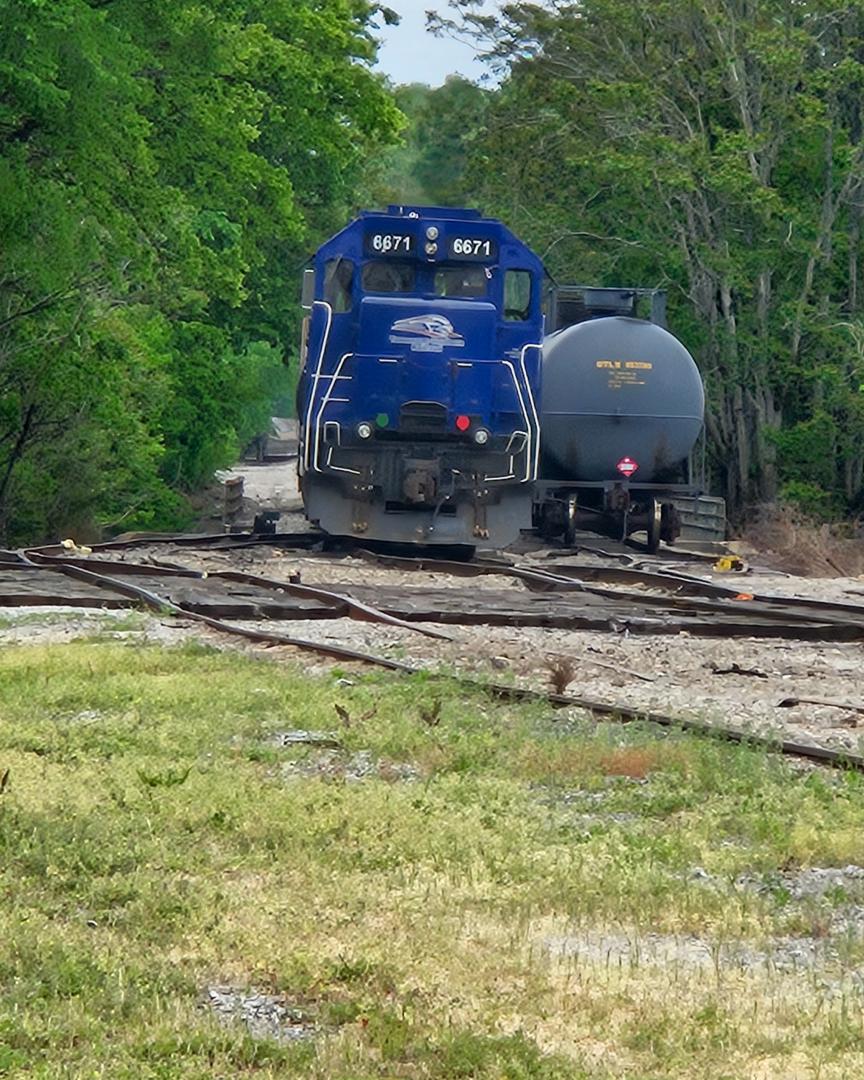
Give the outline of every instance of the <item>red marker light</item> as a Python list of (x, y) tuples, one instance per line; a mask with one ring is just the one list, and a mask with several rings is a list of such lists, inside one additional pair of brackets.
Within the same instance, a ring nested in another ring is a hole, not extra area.
[(625, 456), (617, 463), (616, 468), (621, 474), (627, 478), (631, 477), (639, 468), (638, 464), (630, 458)]
[(464, 432), (469, 429), (471, 422), (469, 417), (465, 415), (458, 415), (455, 420), (455, 426), (460, 432)]

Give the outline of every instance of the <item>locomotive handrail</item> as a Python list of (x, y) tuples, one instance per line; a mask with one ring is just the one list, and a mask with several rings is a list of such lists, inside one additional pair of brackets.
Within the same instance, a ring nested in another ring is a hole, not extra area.
[(310, 450), (309, 441), (312, 413), (317, 389), (320, 378), (321, 369), (323, 364), (332, 323), (333, 313), (331, 305), (325, 301), (315, 300), (313, 304), (313, 310), (316, 305), (326, 308), (327, 320), (319, 353), (317, 365), (309, 395), (309, 401), (305, 426), (304, 457), (304, 465), (308, 469), (310, 462)]

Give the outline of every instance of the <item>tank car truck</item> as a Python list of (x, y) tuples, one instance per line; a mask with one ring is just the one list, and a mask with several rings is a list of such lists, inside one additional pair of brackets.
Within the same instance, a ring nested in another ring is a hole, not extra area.
[(474, 211), (429, 207), (391, 206), (387, 212), (365, 212), (319, 249), (304, 282), (304, 342), (297, 404), (300, 423), (299, 480), (307, 517), (328, 534), (412, 544), (504, 548), (532, 525), (533, 488), (538, 475), (540, 366), (543, 334), (543, 270), (539, 259), (501, 223)]
[[(633, 532), (645, 530), (649, 552), (655, 552), (661, 540), (673, 543), (682, 529), (678, 507), (700, 495), (699, 485), (692, 483), (690, 457), (703, 426), (704, 398), (702, 378), (690, 353), (665, 327), (665, 293), (655, 290), (595, 288), (580, 286), (556, 286), (546, 297), (550, 331), (544, 342), (542, 373), (543, 387), (541, 413), (542, 446), (540, 476), (536, 491), (535, 523), (544, 536), (561, 537), (572, 546), (577, 528), (625, 539)], [(650, 318), (637, 318), (638, 302), (650, 303)]]

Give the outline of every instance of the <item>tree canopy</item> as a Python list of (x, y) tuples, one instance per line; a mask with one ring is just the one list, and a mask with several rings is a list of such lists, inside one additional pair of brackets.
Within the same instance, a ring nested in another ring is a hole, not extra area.
[(861, 508), (864, 467), (864, 325), (861, 272), (864, 195), (864, 2), (827, 3), (819, 0), (586, 0), (506, 4), (499, 19), (478, 14), (472, 0), (456, 0), (457, 16), (433, 20), (440, 32), (473, 33), (503, 78), (486, 103), (483, 126), (467, 142), (467, 194), (518, 229), (562, 280), (667, 287), (673, 327), (696, 354), (707, 383), (709, 450), (716, 482), (736, 512), (780, 493), (828, 513)]
[(0, 0), (0, 532), (5, 543), (29, 541), (75, 527), (131, 528), (180, 522), (182, 492), (199, 486), (265, 423), (273, 399), (289, 397), (291, 356), (298, 336), (299, 268), (320, 239), (342, 226), (357, 204), (403, 201), (477, 205), (517, 228), (561, 281), (667, 287), (672, 327), (695, 353), (708, 387), (708, 450), (715, 484), (736, 513), (779, 494), (827, 514), (864, 508), (864, 314), (862, 310), (862, 214), (864, 210), (864, 0), (684, 0), (554, 0), (506, 3), (496, 17), (483, 15), (474, 0), (454, 0), (433, 23), (441, 33), (474, 34), (500, 81), (484, 89), (456, 76), (437, 89), (416, 85), (392, 91), (374, 71), (375, 28), (395, 14), (369, 0)]
[(176, 492), (200, 484), (260, 428), (287, 379), (283, 362), (297, 336), (299, 267), (320, 236), (343, 224), (366, 159), (395, 139), (403, 120), (382, 78), (372, 72), (375, 20), (393, 13), (366, 0), (47, 0), (0, 0), (0, 466), (0, 532), (7, 542), (28, 541), (77, 524), (134, 527), (167, 522), (181, 510)]

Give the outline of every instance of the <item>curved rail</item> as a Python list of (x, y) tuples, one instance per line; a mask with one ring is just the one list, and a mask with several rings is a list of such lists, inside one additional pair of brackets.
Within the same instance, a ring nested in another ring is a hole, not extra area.
[[(157, 574), (194, 579), (214, 578), (252, 585), (318, 601), (358, 618), (418, 631), (418, 625), (339, 592), (237, 571), (204, 572), (157, 562), (146, 565), (69, 557), (63, 548), (55, 546), (5, 554), (1, 566), (51, 569), (144, 605), (158, 612), (171, 612), (223, 633), (259, 643), (289, 646), (338, 660), (363, 663), (400, 674), (418, 674), (449, 681), (500, 700), (544, 702), (556, 708), (577, 708), (618, 722), (644, 722), (805, 760), (823, 766), (864, 772), (864, 756), (810, 744), (755, 735), (737, 729), (615, 703), (486, 682), (427, 669), (337, 645), (315, 642), (268, 630), (251, 629), (193, 611), (151, 590), (117, 578), (113, 574)], [(811, 622), (810, 629), (831, 636), (838, 631), (850, 631), (858, 638), (864, 631), (864, 606), (771, 595), (754, 595), (752, 600), (741, 601), (733, 588), (675, 572), (618, 567), (556, 567), (555, 572), (540, 567), (483, 560), (469, 564), (426, 558), (410, 559), (365, 553), (363, 557), (400, 567), (462, 575), (501, 574), (520, 580), (534, 591), (577, 591), (645, 602), (646, 594), (597, 588), (588, 578), (667, 588), (679, 595), (650, 598), (671, 607), (682, 604), (692, 607), (700, 595), (714, 602), (701, 604), (708, 611), (730, 610), (784, 617), (804, 631), (811, 612), (819, 615), (821, 622)], [(94, 546), (96, 552), (167, 541), (152, 536)], [(194, 537), (192, 543), (222, 546), (225, 536)], [(244, 540), (238, 547), (275, 542), (272, 536)], [(321, 540), (313, 534), (298, 534), (305, 542)], [(420, 630), (429, 637), (444, 638), (438, 631)], [(189, 543), (188, 537), (171, 537), (168, 542)]]

